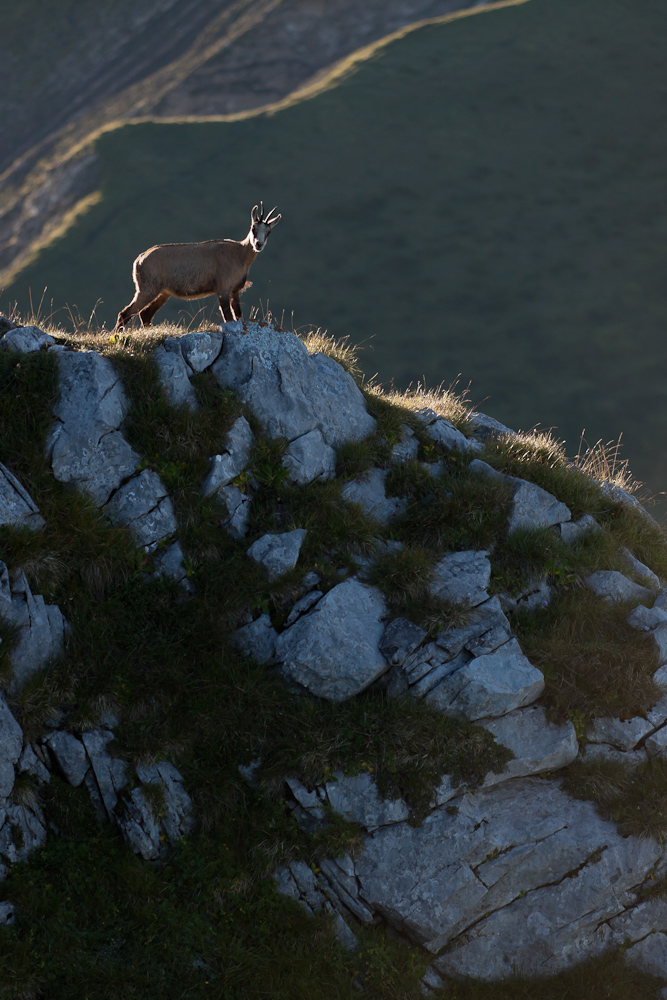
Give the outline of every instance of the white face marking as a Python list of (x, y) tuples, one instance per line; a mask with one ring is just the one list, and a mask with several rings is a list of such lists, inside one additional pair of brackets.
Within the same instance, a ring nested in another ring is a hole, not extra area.
[(252, 239), (254, 248), (258, 253), (262, 250), (266, 243), (272, 229), (264, 223), (254, 223), (252, 227)]

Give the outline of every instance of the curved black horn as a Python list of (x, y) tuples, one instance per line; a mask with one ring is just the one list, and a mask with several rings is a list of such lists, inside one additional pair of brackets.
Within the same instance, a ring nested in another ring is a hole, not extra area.
[(264, 216), (263, 201), (260, 201), (260, 209), (259, 222), (264, 221)]
[(275, 210), (276, 210), (277, 206), (274, 206), (267, 215), (266, 219), (265, 221), (269, 222), (272, 215)]

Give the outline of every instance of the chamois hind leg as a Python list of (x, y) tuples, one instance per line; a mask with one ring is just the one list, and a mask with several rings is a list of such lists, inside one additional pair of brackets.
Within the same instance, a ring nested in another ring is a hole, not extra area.
[(156, 296), (155, 291), (147, 292), (148, 291), (138, 289), (133, 299), (118, 315), (115, 328), (117, 330), (125, 326), (131, 318), (139, 313), (152, 303)]
[(147, 306), (139, 312), (139, 317), (144, 327), (146, 327), (150, 325), (155, 314), (167, 301), (170, 297), (170, 293), (165, 291), (159, 295)]
[(237, 290), (232, 293), (231, 302), (231, 307), (234, 314), (235, 319), (238, 320), (242, 319), (242, 310), (240, 302), (240, 294), (238, 290)]
[(219, 305), (224, 322), (229, 322), (234, 321), (235, 317), (232, 311), (229, 296), (218, 296)]

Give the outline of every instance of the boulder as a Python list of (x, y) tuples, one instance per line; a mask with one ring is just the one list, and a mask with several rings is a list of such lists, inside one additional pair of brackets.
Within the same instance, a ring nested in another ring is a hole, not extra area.
[(400, 463), (417, 458), (419, 450), (419, 442), (415, 435), (413, 429), (404, 423), (401, 427), (401, 434), (399, 440), (391, 449), (391, 458), (393, 462)]
[(501, 718), (483, 721), (482, 725), (493, 735), (497, 742), (509, 748), (514, 754), (514, 758), (508, 762), (500, 774), (488, 773), (484, 781), (484, 788), (509, 779), (558, 769), (567, 766), (578, 756), (578, 742), (574, 726), (569, 721), (559, 726), (549, 722), (541, 705), (514, 710)]
[(60, 730), (56, 730), (44, 738), (44, 742), (49, 749), (68, 783), (77, 788), (82, 783), (90, 765), (87, 753), (83, 743), (70, 733)]
[(60, 654), (63, 646), (66, 622), (57, 605), (46, 605), (44, 599), (39, 595), (33, 595), (25, 575), (21, 571), (17, 576), (12, 589), (12, 600), (9, 606), (3, 601), (6, 609), (4, 613), (10, 622), (20, 627), (19, 639), (10, 656), (13, 669), (12, 680), (8, 688), (12, 694), (17, 693), (34, 673)]
[(320, 430), (314, 429), (291, 442), (287, 449), (283, 458), (283, 464), (289, 471), (288, 482), (293, 484), (304, 485), (315, 480), (328, 480), (334, 477), (336, 465), (336, 454), (333, 448), (327, 444)]
[(231, 633), (230, 640), (235, 647), (245, 655), (253, 658), (259, 663), (270, 662), (274, 656), (278, 634), (271, 624), (271, 620), (268, 614), (264, 614), (255, 620)]
[(114, 739), (114, 734), (106, 729), (89, 730), (82, 734), (82, 740), (91, 764), (95, 782), (105, 810), (107, 814), (111, 815), (116, 807), (118, 796), (129, 780), (128, 767), (125, 761), (110, 756), (106, 749), (107, 745)]
[(229, 485), (218, 490), (215, 496), (225, 510), (226, 514), (223, 518), (222, 525), (232, 538), (239, 540), (247, 534), (248, 526), (250, 497), (237, 487)]
[(596, 571), (584, 579), (584, 583), (600, 598), (611, 603), (622, 602), (651, 603), (653, 599), (652, 591), (630, 580), (618, 571)]
[(435, 708), (449, 714), (461, 714), (473, 720), (505, 715), (515, 709), (526, 706), (536, 700), (544, 689), (544, 678), (542, 673), (530, 663), (522, 652), (516, 639), (511, 639), (493, 652), (470, 660), (446, 676), (441, 682), (428, 693), (426, 700)]
[(29, 353), (47, 348), (55, 343), (54, 338), (36, 326), (26, 326), (24, 327), (15, 327), (6, 332), (0, 341), (0, 347), (19, 353)]
[(508, 528), (510, 534), (520, 528), (532, 529), (546, 527), (570, 521), (571, 513), (568, 507), (560, 502), (552, 495), (537, 485), (524, 480), (512, 477), (505, 477), (514, 484), (514, 494)]
[(639, 605), (627, 616), (627, 622), (634, 628), (644, 632), (651, 631), (663, 625), (667, 625), (667, 612), (658, 607), (654, 607), (650, 609), (643, 605)]
[(387, 498), (385, 491), (385, 483), (388, 472), (384, 469), (372, 468), (360, 477), (347, 483), (341, 491), (341, 495), (345, 500), (359, 504), (367, 516), (385, 526), (394, 518), (404, 513), (407, 507), (407, 501), (402, 498)]
[(222, 347), (223, 335), (218, 331), (208, 331), (206, 332), (194, 332), (185, 334), (177, 339), (183, 358), (192, 370), (197, 373), (201, 372), (212, 365), (218, 356)]
[(44, 519), (39, 513), (38, 507), (16, 477), (0, 462), (0, 525), (7, 525), (19, 527), (28, 527), (34, 530), (42, 528), (45, 523)]
[(556, 526), (556, 530), (563, 541), (567, 544), (573, 544), (577, 541), (584, 535), (597, 532), (601, 530), (599, 525), (591, 515), (585, 514), (576, 521), (568, 521), (560, 523)]
[[(194, 818), (192, 803), (183, 785), (183, 778), (174, 766), (166, 761), (150, 765), (138, 765), (136, 771), (143, 786), (132, 788), (128, 795), (123, 798), (123, 808), (116, 818), (116, 822), (131, 849), (148, 861), (156, 861), (163, 855), (166, 844), (165, 836), (171, 844), (175, 844), (193, 828)], [(157, 788), (162, 803), (159, 811), (147, 791), (147, 785)]]
[(490, 582), (491, 567), (486, 550), (467, 550), (448, 554), (435, 565), (429, 589), (431, 593), (448, 601), (475, 606), (490, 599), (486, 589)]
[(240, 398), (249, 406), (270, 437), (284, 437), (291, 441), (319, 428), (326, 443), (332, 447), (367, 436), (375, 430), (376, 421), (367, 413), (362, 395), (352, 377), (335, 361), (322, 354), (309, 355), (306, 348), (296, 335), (257, 323), (239, 321), (225, 324), (222, 351), (211, 369), (222, 387), (235, 389)]
[(247, 420), (242, 415), (233, 424), (225, 439), (224, 450), (222, 454), (213, 456), (211, 460), (211, 466), (201, 490), (205, 496), (212, 495), (222, 488), (229, 485), (246, 467), (250, 460), (254, 437), (253, 433)]
[(638, 582), (652, 590), (657, 591), (661, 588), (661, 582), (659, 578), (653, 571), (634, 556), (635, 555), (625, 547), (621, 549), (621, 556), (632, 574)]
[(26, 773), (35, 778), (38, 783), (43, 784), (49, 784), (51, 775), (46, 765), (49, 759), (44, 749), (34, 744), (27, 744), (22, 751), (16, 766), (19, 773)]
[(650, 722), (638, 716), (628, 720), (623, 720), (612, 717), (602, 717), (595, 719), (587, 732), (587, 739), (592, 743), (606, 743), (625, 751), (632, 750), (654, 727)]
[(156, 567), (154, 575), (158, 577), (162, 576), (184, 585), (187, 590), (191, 589), (191, 585), (187, 579), (187, 572), (184, 562), (184, 556), (180, 543), (176, 541), (162, 550), (156, 553), (155, 564)]
[(407, 658), (411, 654), (422, 644), (427, 637), (426, 631), (405, 618), (396, 618), (387, 625), (383, 633), (379, 647), (382, 654), (391, 666), (401, 666)]
[(474, 434), (479, 440), (484, 441), (492, 437), (517, 436), (515, 432), (494, 418), (480, 412), (476, 412), (468, 415), (468, 423)]
[(108, 359), (94, 352), (61, 351), (57, 355), (60, 372), (60, 394), (53, 411), (57, 421), (49, 435), (47, 447), (55, 478), (62, 482), (74, 484), (93, 498), (98, 505), (103, 505), (123, 480), (134, 473), (140, 458), (118, 430), (128, 410), (128, 404), (119, 376)]
[(285, 622), (285, 628), (291, 625), (296, 621), (304, 614), (312, 608), (323, 595), (322, 591), (315, 589), (308, 592), (293, 605)]
[(199, 409), (194, 388), (189, 381), (192, 370), (183, 358), (177, 338), (168, 338), (163, 344), (157, 347), (153, 354), (153, 359), (158, 371), (159, 381), (170, 404), (177, 407), (186, 407), (193, 411)]
[(332, 809), (346, 820), (363, 825), (367, 831), (371, 832), (379, 827), (403, 821), (409, 818), (409, 809), (402, 799), (385, 799), (380, 796), (373, 776), (367, 772), (354, 776), (345, 776), (340, 773), (334, 774), (334, 780), (326, 782), (321, 791), (322, 799), (328, 802)]
[(139, 546), (143, 546), (148, 550), (154, 549), (160, 541), (169, 537), (176, 531), (178, 526), (171, 501), (157, 473), (149, 469), (144, 469), (139, 475), (134, 477), (116, 491), (104, 508), (113, 525), (128, 527)]
[(0, 800), (8, 798), (13, 788), (15, 777), (15, 766), (19, 760), (23, 746), (23, 733), (21, 727), (14, 717), (7, 704), (5, 697), (0, 692)]
[(305, 529), (295, 529), (289, 532), (278, 534), (267, 533), (259, 538), (247, 551), (247, 555), (264, 568), (270, 581), (274, 581), (293, 569), (296, 565), (300, 550), (307, 533)]
[(470, 619), (466, 625), (456, 628), (440, 630), (435, 639), (435, 644), (453, 658), (464, 648), (476, 656), (491, 652), (511, 638), (511, 627), (501, 607), (499, 597), (495, 596), (478, 605), (471, 611)]
[(383, 619), (387, 613), (384, 599), (378, 590), (351, 578), (329, 590), (313, 609), (279, 635), (276, 645), (276, 659), (282, 663), (282, 671), (287, 678), (298, 683), (317, 696), (333, 701), (342, 701), (361, 692), (386, 671), (389, 665), (378, 648), (384, 630)]
[(667, 726), (664, 726), (646, 738), (644, 745), (648, 758), (659, 757), (667, 757)]
[(31, 853), (45, 844), (47, 836), (47, 822), (35, 795), (26, 794), (21, 802), (7, 802), (0, 814), (0, 855), (5, 863), (0, 865), (0, 877), (4, 878), (6, 874), (5, 864), (12, 864), (27, 861)]

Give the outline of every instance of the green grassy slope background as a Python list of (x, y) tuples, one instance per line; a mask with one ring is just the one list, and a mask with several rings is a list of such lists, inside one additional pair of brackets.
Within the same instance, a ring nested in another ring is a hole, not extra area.
[(657, 0), (532, 0), (525, 4), (419, 30), (389, 45), (336, 87), (281, 112), (230, 122), (127, 126), (100, 138), (103, 200), (5, 290), (0, 308), (16, 299), (24, 312), (47, 285), (45, 303), (77, 305), (85, 315), (101, 297), (97, 315), (110, 323), (132, 294), (130, 271), (133, 256), (155, 242), (245, 236), (250, 206), (260, 198), (278, 205), (285, 216), (266, 253), (254, 265), (245, 307), (268, 300), (273, 313), (329, 328), (329, 333), (371, 343), (362, 359), (366, 371), (405, 386), (412, 380), (471, 382), (471, 397), (511, 426), (555, 425), (575, 452), (582, 427), (588, 439), (623, 437), (633, 471), (656, 492), (667, 488), (666, 348), (667, 286), (663, 274), (667, 226), (667, 79), (663, 71), (667, 5)]

